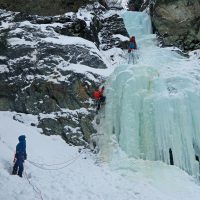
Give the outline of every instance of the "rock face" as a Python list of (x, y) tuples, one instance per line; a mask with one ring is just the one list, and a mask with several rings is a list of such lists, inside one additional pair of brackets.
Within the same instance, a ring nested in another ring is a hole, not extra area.
[(139, 0), (130, 0), (128, 5), (130, 10), (138, 10), (142, 11), (147, 8), (149, 9), (152, 17), (152, 21), (154, 32), (157, 33), (162, 41), (163, 46), (175, 46), (180, 48), (185, 51), (200, 49), (200, 0), (173, 0), (175, 1), (169, 0), (145, 0), (147, 1)]
[(144, 0), (129, 0), (128, 4), (129, 10), (134, 11), (139, 11), (144, 3)]
[(163, 39), (163, 45), (168, 46), (174, 45), (183, 49), (184, 50), (194, 50), (200, 48), (200, 1), (198, 0), (157, 0), (153, 7), (152, 14), (152, 19), (154, 26), (156, 30), (160, 35)]
[[(93, 121), (95, 114), (95, 106), (92, 100), (92, 94), (94, 90), (106, 78), (96, 73), (99, 69), (103, 70), (108, 67), (104, 60), (103, 51), (101, 47), (106, 46), (107, 41), (103, 39), (109, 34), (110, 42), (105, 49), (110, 49), (119, 46), (128, 41), (122, 41), (120, 37), (127, 38), (128, 35), (126, 31), (122, 20), (118, 15), (105, 17), (106, 8), (97, 3), (82, 8), (76, 13), (68, 13), (60, 16), (44, 17), (19, 13), (0, 11), (0, 63), (0, 110), (8, 110), (22, 113), (35, 115), (38, 119), (38, 124), (32, 123), (42, 129), (44, 134), (49, 135), (55, 134), (61, 135), (66, 142), (76, 145), (87, 145), (91, 134), (95, 133), (93, 126)], [(117, 21), (120, 25), (116, 30), (111, 28), (106, 29), (110, 19)], [(121, 36), (116, 38), (116, 34)], [(102, 34), (102, 38), (98, 37)]]
[(23, 12), (30, 14), (34, 14), (46, 16), (48, 15), (52, 16), (53, 15), (63, 14), (67, 12), (72, 11), (76, 12), (80, 7), (92, 2), (95, 2), (92, 0), (55, 0), (57, 1), (49, 0), (25, 0), (27, 1), (21, 0), (0, 0), (0, 8), (3, 9), (7, 9), (7, 10)]
[[(115, 14), (103, 20), (101, 20), (102, 28), (99, 35), (100, 36), (101, 44), (102, 44), (101, 47), (103, 50), (107, 50), (115, 46), (122, 49), (127, 49), (129, 44), (129, 35), (127, 31), (124, 26), (123, 20), (119, 15)], [(122, 38), (123, 36), (123, 40)]]

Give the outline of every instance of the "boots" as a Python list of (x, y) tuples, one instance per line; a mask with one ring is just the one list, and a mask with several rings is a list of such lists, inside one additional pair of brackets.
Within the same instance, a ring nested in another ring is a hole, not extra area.
[(17, 175), (17, 170), (13, 168), (12, 175)]

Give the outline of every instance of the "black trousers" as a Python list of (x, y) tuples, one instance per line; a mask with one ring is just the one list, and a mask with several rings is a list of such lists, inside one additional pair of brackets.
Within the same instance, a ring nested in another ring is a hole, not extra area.
[(24, 171), (24, 165), (23, 167), (24, 160), (22, 159), (17, 159), (17, 160), (14, 165), (12, 174), (15, 175), (17, 174), (18, 176), (22, 177), (23, 169)]
[(107, 97), (103, 96), (97, 101), (97, 110), (98, 112), (101, 106), (101, 104), (105, 102), (106, 98)]

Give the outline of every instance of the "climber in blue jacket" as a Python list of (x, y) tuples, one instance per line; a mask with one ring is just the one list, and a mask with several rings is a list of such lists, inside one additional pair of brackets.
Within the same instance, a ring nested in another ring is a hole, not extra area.
[(26, 139), (25, 141), (26, 136), (24, 135), (22, 135), (18, 137), (19, 142), (16, 147), (16, 151), (14, 160), (14, 164), (12, 174), (15, 175), (17, 174), (18, 176), (22, 177), (23, 169), (24, 171), (24, 165), (23, 167), (24, 160), (28, 159), (27, 158), (26, 149)]

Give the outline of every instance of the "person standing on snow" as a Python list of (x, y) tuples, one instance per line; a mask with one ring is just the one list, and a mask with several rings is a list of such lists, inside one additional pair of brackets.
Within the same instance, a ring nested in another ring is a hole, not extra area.
[(101, 106), (101, 103), (105, 102), (106, 97), (103, 95), (104, 91), (104, 85), (102, 88), (97, 91), (94, 92), (93, 95), (96, 101), (97, 109), (96, 108), (96, 112), (97, 114)]
[(24, 171), (24, 165), (23, 167), (24, 160), (28, 159), (27, 158), (26, 149), (26, 139), (25, 141), (26, 136), (24, 135), (22, 135), (18, 137), (19, 142), (16, 146), (16, 151), (14, 160), (14, 164), (12, 174), (15, 175), (17, 174), (18, 176), (22, 177), (23, 169)]

